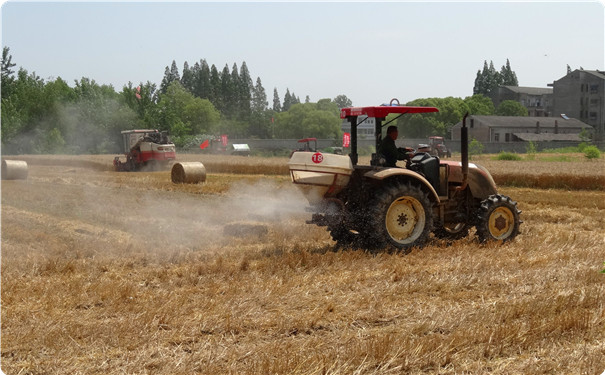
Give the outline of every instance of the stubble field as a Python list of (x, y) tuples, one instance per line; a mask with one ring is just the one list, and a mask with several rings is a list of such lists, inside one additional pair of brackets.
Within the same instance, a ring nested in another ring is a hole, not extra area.
[[(426, 247), (406, 255), (384, 252), (372, 255), (356, 248), (333, 252), (334, 244), (324, 229), (306, 224), (305, 201), (283, 173), (286, 159), (234, 158), (182, 155), (181, 160), (201, 160), (208, 168), (208, 182), (198, 185), (174, 185), (168, 172), (117, 173), (110, 170), (111, 155), (91, 156), (28, 156), (29, 179), (2, 182), (1, 367), (6, 374), (499, 374), (601, 374), (605, 368), (605, 273), (605, 202), (605, 161), (537, 162), (476, 161), (490, 169), (496, 180), (507, 184), (499, 190), (517, 201), (522, 212), (522, 233), (511, 243), (481, 245), (471, 237), (451, 243), (435, 240)], [(549, 181), (567, 181), (563, 188), (548, 189)], [(595, 185), (582, 190), (579, 181), (592, 181)]]

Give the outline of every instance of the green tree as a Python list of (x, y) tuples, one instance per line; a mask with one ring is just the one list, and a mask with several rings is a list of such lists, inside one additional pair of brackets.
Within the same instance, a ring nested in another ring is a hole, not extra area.
[(258, 77), (255, 85), (252, 91), (251, 106), (252, 113), (257, 112), (262, 112), (266, 110), (268, 105), (267, 96), (264, 88), (261, 81), (260, 77)]
[(509, 59), (506, 60), (506, 65), (501, 67), (500, 75), (502, 80), (501, 85), (510, 86), (518, 86), (518, 80), (515, 72), (511, 70)]
[(227, 63), (220, 74), (220, 89), (218, 95), (219, 99), (216, 105), (223, 115), (229, 118), (233, 112), (234, 104), (234, 84)]
[(268, 105), (267, 96), (263, 87), (260, 77), (258, 77), (252, 91), (251, 106), (251, 113), (249, 121), (249, 135), (255, 137), (266, 138), (270, 137), (271, 114), (267, 107)]
[(133, 84), (130, 82), (125, 86), (120, 94), (124, 103), (137, 114), (138, 120), (122, 130), (141, 128), (157, 128), (160, 122), (159, 117), (159, 113), (157, 104), (158, 98), (157, 85), (148, 81), (144, 84), (140, 83), (137, 87), (133, 87)]
[(477, 94), (472, 96), (464, 98), (464, 102), (468, 108), (469, 114), (474, 115), (493, 115), (495, 111), (494, 105), (491, 99), (481, 94)]
[(496, 115), (503, 116), (528, 116), (528, 112), (527, 108), (520, 103), (516, 101), (512, 100), (505, 100), (500, 103), (495, 112)]
[(274, 88), (273, 100), (273, 104), (272, 108), (274, 112), (281, 112), (282, 110), (281, 104), (277, 88)]
[(509, 60), (507, 59), (506, 65), (501, 68), (500, 72), (496, 71), (491, 60), (488, 66), (486, 59), (484, 62), (483, 70), (477, 72), (477, 73), (473, 89), (473, 94), (479, 94), (488, 95), (500, 85), (518, 86), (518, 81), (515, 72), (511, 69)]
[(17, 65), (12, 62), (12, 55), (9, 54), (9, 47), (3, 47), (2, 59), (1, 64), (1, 88), (3, 96), (10, 95), (11, 85), (14, 80), (14, 70), (11, 69)]
[[(302, 138), (306, 137), (329, 138), (336, 138), (340, 137), (341, 133), (340, 127), (341, 121), (338, 115), (338, 107), (332, 102), (333, 109), (322, 109), (318, 108), (318, 103), (299, 103), (291, 105), (290, 110), (275, 114), (275, 136), (279, 138)], [(322, 102), (324, 106), (331, 102), (329, 98)]]
[(417, 99), (406, 104), (412, 106), (422, 106), (435, 107), (440, 111), (436, 113), (405, 115), (399, 118), (397, 123), (400, 130), (400, 135), (411, 138), (424, 138), (432, 135), (447, 136), (449, 135), (451, 127), (460, 121), (466, 112), (469, 112), (469, 108), (465, 101), (460, 98), (449, 97), (445, 98), (433, 98)]
[(132, 124), (136, 124), (136, 112), (129, 108), (121, 96), (109, 85), (99, 85), (93, 80), (84, 77), (75, 82), (74, 91), (76, 95), (76, 102), (66, 107), (62, 122), (66, 124), (65, 140), (72, 153), (97, 153), (116, 152), (120, 150), (120, 131), (132, 127)]
[(220, 118), (220, 112), (206, 99), (196, 98), (180, 84), (180, 82), (174, 81), (168, 88), (166, 93), (161, 95), (158, 105), (161, 114), (160, 121), (160, 130), (169, 130), (171, 135), (175, 138), (184, 138), (188, 136), (205, 133), (212, 133), (218, 125)]
[(473, 137), (469, 143), (468, 149), (470, 158), (473, 156), (482, 154), (484, 149), (484, 145), (476, 139), (474, 138)]
[(252, 111), (252, 97), (254, 89), (254, 85), (247, 66), (244, 60), (240, 69), (239, 79), (238, 94), (238, 118), (243, 121), (249, 121)]
[(175, 81), (180, 81), (180, 77), (179, 73), (178, 68), (175, 61), (173, 59), (170, 69), (166, 65), (164, 76), (160, 86), (160, 91), (162, 94), (166, 92), (169, 86)]
[(334, 98), (334, 102), (338, 107), (340, 109), (345, 108), (352, 107), (352, 101), (345, 95), (341, 94)]
[(185, 88), (192, 93), (194, 93), (195, 87), (195, 75), (194, 77), (195, 72), (194, 69), (190, 68), (188, 63), (186, 60), (184, 63), (181, 79), (180, 80), (184, 88)]
[(210, 87), (208, 99), (219, 109), (223, 107), (223, 103), (222, 98), (220, 93), (221, 91), (221, 77), (219, 72), (215, 65), (213, 64), (210, 69)]
[(204, 99), (210, 99), (212, 95), (211, 94), (210, 72), (210, 68), (207, 63), (206, 60), (202, 59), (199, 64), (197, 62), (194, 66), (194, 88), (193, 92), (194, 96)]
[(293, 104), (293, 100), (289, 90), (288, 87), (286, 93), (284, 97), (284, 101), (282, 106), (282, 110), (284, 111), (288, 111), (292, 105)]
[(240, 111), (242, 103), (243, 98), (242, 97), (242, 83), (241, 78), (239, 74), (239, 70), (235, 62), (232, 67), (230, 80), (231, 84), (231, 96), (229, 102), (231, 107), (223, 114), (234, 119), (240, 120)]
[(220, 113), (212, 104), (208, 99), (194, 98), (187, 102), (184, 107), (182, 117), (183, 121), (187, 124), (191, 131), (190, 135), (205, 134), (212, 134), (220, 120)]

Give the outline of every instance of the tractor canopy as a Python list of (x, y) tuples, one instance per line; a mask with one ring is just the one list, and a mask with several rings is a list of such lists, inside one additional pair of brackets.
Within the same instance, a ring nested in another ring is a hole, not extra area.
[(303, 143), (312, 141), (316, 141), (318, 139), (314, 138), (306, 138), (298, 140), (298, 143)]
[(340, 113), (341, 120), (350, 117), (364, 115), (376, 118), (384, 118), (390, 114), (424, 113), (436, 112), (440, 111), (434, 107), (403, 106), (389, 105), (382, 105), (384, 106), (356, 107), (343, 108)]
[[(358, 160), (357, 147), (357, 127), (361, 122), (365, 121), (365, 119), (358, 123), (356, 119), (360, 116), (365, 116), (375, 118), (375, 132), (376, 142), (375, 146), (378, 151), (382, 140), (382, 127), (394, 121), (404, 114), (411, 114), (424, 113), (439, 112), (438, 108), (432, 107), (406, 106), (396, 105), (392, 103), (398, 99), (393, 99), (390, 104), (386, 104), (379, 106), (357, 107), (349, 107), (341, 109), (340, 116), (341, 119), (347, 119), (351, 125), (351, 135), (350, 133), (351, 144), (350, 149), (351, 151), (349, 155), (352, 161), (353, 165), (357, 165)], [(399, 116), (383, 124), (383, 122), (389, 114), (398, 114)]]

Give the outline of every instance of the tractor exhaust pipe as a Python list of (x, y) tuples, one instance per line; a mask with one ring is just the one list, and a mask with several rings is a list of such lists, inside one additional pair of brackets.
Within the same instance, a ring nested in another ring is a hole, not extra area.
[(462, 173), (463, 177), (462, 184), (458, 189), (463, 190), (467, 187), (468, 181), (469, 158), (468, 139), (468, 129), (466, 125), (466, 120), (468, 115), (468, 111), (463, 118), (461, 130), (461, 161)]

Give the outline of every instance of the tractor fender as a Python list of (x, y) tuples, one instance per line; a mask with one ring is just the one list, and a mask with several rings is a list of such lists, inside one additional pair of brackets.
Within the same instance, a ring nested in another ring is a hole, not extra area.
[(435, 201), (437, 203), (441, 203), (437, 192), (436, 191), (426, 178), (413, 171), (407, 169), (399, 168), (381, 168), (383, 169), (373, 170), (365, 173), (363, 177), (381, 181), (391, 177), (398, 176), (404, 176), (416, 180), (421, 183), (422, 186), (427, 189), (430, 193), (429, 197), (431, 201)]

